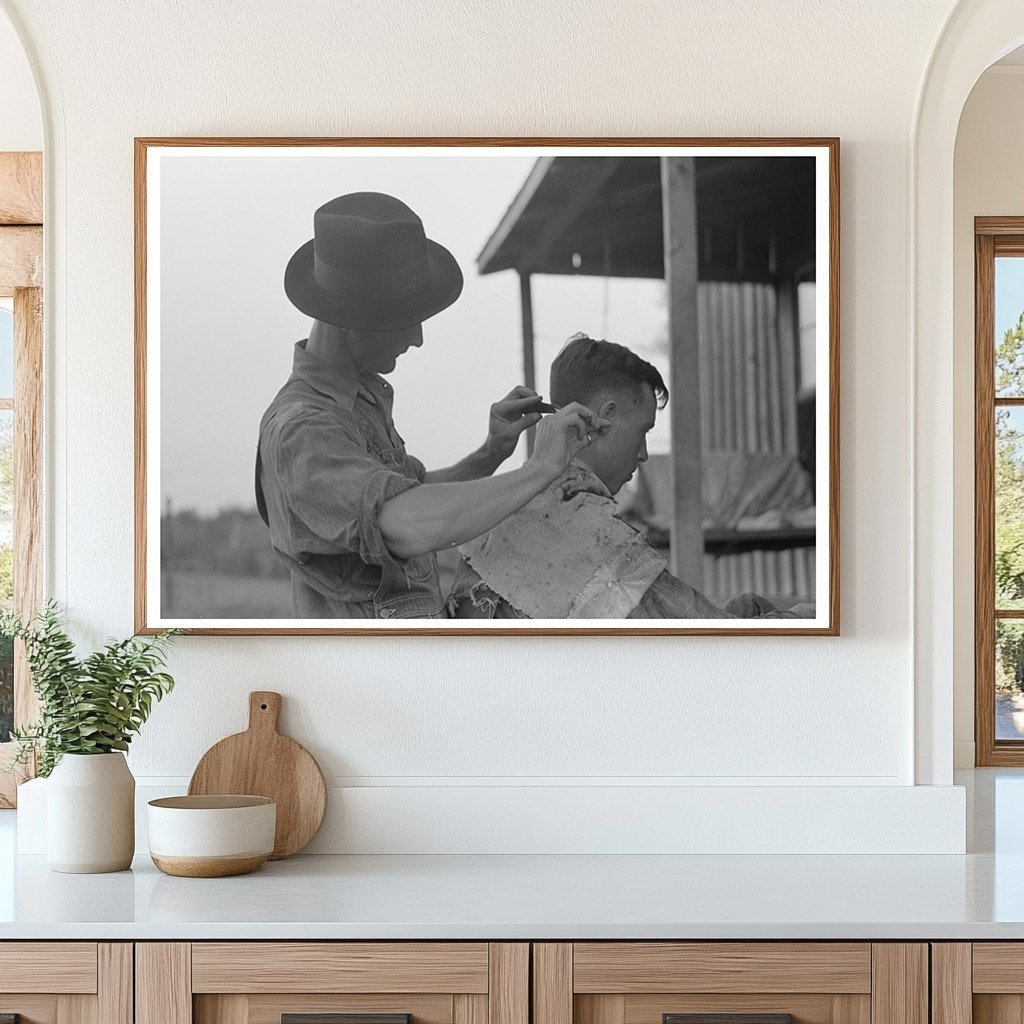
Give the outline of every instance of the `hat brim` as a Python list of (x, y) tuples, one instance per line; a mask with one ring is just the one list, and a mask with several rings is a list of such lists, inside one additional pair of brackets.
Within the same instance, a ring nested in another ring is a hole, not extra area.
[(412, 296), (389, 300), (385, 303), (363, 302), (328, 291), (319, 286), (314, 277), (314, 240), (307, 242), (294, 253), (286, 267), (284, 285), (289, 300), (301, 311), (314, 319), (346, 328), (383, 331), (400, 329), (421, 323), (454, 303), (461, 293), (463, 286), (463, 275), (453, 255), (438, 243), (428, 239), (428, 284)]

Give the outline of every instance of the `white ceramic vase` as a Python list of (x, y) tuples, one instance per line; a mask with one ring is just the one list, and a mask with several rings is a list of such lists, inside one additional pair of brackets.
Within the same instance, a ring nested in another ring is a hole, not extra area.
[(88, 755), (65, 754), (47, 780), (47, 855), (49, 867), (55, 871), (73, 873), (98, 873), (129, 869), (134, 854), (135, 836), (134, 812), (135, 781), (121, 752)]

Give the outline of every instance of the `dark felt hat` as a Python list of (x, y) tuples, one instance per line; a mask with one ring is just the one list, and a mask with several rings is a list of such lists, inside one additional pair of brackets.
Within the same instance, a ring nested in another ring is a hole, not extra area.
[(419, 324), (453, 303), (462, 291), (463, 275), (454, 257), (446, 248), (426, 237), (420, 218), (400, 200), (382, 193), (362, 192), (337, 197), (316, 210), (314, 217), (314, 238), (298, 249), (287, 264), (284, 283), (287, 296), (296, 307), (312, 318), (347, 328), (387, 331)]

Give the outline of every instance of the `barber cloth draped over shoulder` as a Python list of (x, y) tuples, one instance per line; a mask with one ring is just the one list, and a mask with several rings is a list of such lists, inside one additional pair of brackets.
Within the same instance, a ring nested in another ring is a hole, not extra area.
[(443, 617), (444, 611), (435, 556), (430, 554), (408, 559), (394, 558), (386, 547), (377, 522), (382, 504), (424, 480), (424, 465), (408, 454), (392, 420), (393, 391), (380, 375), (366, 371), (351, 381), (305, 351), (305, 341), (296, 344), (292, 374), (265, 413), (260, 428), (256, 476), (257, 504), (270, 529), (273, 547), (292, 572), (294, 618)]
[[(657, 617), (728, 617), (699, 593), (668, 574), (666, 561), (646, 543), (642, 535), (618, 517), (614, 500), (602, 482), (584, 462), (574, 459), (563, 476), (490, 532), (459, 548), (465, 559), (488, 589), (506, 601), (522, 616), (541, 619), (637, 618), (653, 594), (660, 594)], [(663, 581), (668, 579), (671, 593), (665, 598)]]

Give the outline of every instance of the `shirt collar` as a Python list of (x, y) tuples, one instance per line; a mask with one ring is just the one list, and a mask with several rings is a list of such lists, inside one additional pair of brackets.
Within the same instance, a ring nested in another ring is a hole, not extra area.
[(391, 386), (383, 377), (371, 371), (362, 371), (357, 378), (347, 377), (306, 351), (307, 338), (295, 344), (292, 376), (301, 380), (313, 389), (330, 397), (342, 408), (350, 411), (360, 390), (388, 400), (391, 394)]
[(606, 486), (589, 465), (578, 458), (574, 457), (570, 461), (562, 481), (563, 489), (567, 497), (582, 491), (598, 494), (611, 499), (612, 495)]

